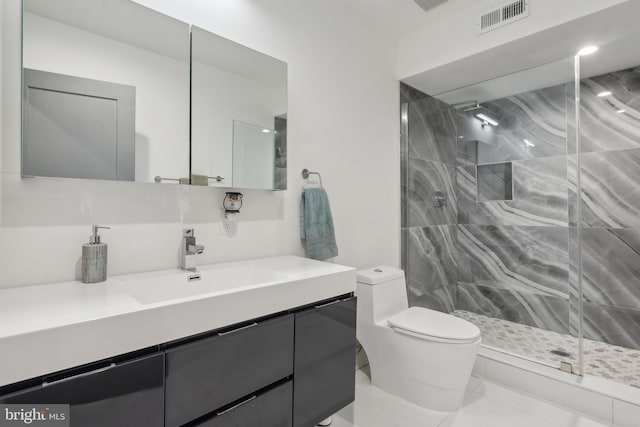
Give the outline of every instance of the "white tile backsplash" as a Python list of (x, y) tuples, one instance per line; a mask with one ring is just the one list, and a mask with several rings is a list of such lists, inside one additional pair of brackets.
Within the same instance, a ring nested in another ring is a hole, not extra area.
[(78, 180), (74, 179), (22, 178), (17, 174), (2, 174), (2, 227), (58, 226), (100, 223), (111, 224), (160, 223), (181, 222), (181, 215), (179, 200), (179, 186), (175, 185), (147, 184), (124, 182)]
[[(88, 243), (91, 231), (89, 226), (34, 227), (0, 227), (0, 288), (11, 287), (41, 283), (44, 276), (48, 282), (55, 282), (80, 279), (81, 244)], [(111, 230), (101, 230), (102, 241), (109, 244), (108, 261), (108, 274), (112, 275), (165, 269), (178, 266), (179, 257), (179, 238), (182, 228), (181, 223), (154, 224), (114, 225)]]

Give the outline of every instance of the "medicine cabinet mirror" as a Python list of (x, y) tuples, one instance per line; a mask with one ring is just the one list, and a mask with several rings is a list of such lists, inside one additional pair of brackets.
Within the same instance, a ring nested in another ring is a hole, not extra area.
[(286, 189), (286, 126), (287, 92), (287, 64), (283, 62), (196, 27), (192, 27), (192, 174), (202, 182), (207, 178), (210, 185), (241, 188), (276, 189)]
[(265, 189), (286, 189), (286, 127), (287, 67), (286, 63), (149, 9), (130, 0), (23, 0), (23, 117), (22, 176), (94, 179)]
[(127, 0), (24, 0), (23, 29), (23, 176), (37, 176), (153, 182), (155, 176), (179, 178), (189, 176), (189, 26), (183, 23)]

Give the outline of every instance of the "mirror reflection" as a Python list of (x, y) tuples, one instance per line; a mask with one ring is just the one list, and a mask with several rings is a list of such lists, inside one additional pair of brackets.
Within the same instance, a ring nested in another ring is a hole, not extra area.
[(24, 96), (23, 111), (23, 175), (153, 182), (156, 175), (175, 178), (189, 177), (189, 26), (183, 23), (127, 0), (24, 0), (23, 37)]
[(192, 183), (213, 186), (262, 189), (286, 189), (286, 119), (287, 97), (287, 65), (283, 62), (196, 27), (192, 27)]
[(287, 67), (285, 63), (208, 32), (156, 12), (129, 0), (24, 0), (23, 33), (23, 176), (55, 177), (187, 184), (260, 189), (286, 189), (286, 151)]

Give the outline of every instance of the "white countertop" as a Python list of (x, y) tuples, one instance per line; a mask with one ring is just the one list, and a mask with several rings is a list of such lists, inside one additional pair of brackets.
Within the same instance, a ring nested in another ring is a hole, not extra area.
[[(204, 282), (215, 274), (253, 269), (278, 272), (270, 281), (224, 287), (196, 295), (183, 294), (176, 297), (172, 291), (182, 292), (188, 286), (197, 289), (198, 282), (186, 283), (189, 273), (177, 269), (110, 277), (105, 283), (86, 284), (76, 281), (0, 290), (0, 386), (162, 343), (351, 292), (356, 288), (356, 273), (354, 268), (292, 256), (281, 256), (253, 260), (198, 266)], [(161, 296), (164, 291), (169, 299), (155, 301), (155, 288)], [(141, 299), (137, 289), (142, 289), (151, 299)]]

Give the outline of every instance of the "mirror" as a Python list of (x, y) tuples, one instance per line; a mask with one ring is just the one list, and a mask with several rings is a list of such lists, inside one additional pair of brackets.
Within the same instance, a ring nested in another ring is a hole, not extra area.
[(188, 184), (189, 170), (189, 25), (127, 0), (24, 0), (23, 31), (23, 64), (24, 72), (23, 115), (23, 176), (37, 176), (153, 182), (156, 176), (172, 179), (174, 184), (184, 177)]
[(192, 183), (225, 187), (281, 190), (286, 189), (286, 150), (287, 64), (278, 60), (196, 27), (192, 27)]
[(161, 14), (129, 0), (23, 0), (23, 114), (22, 175), (29, 176), (115, 180), (278, 190), (286, 189), (287, 64), (211, 33)]

